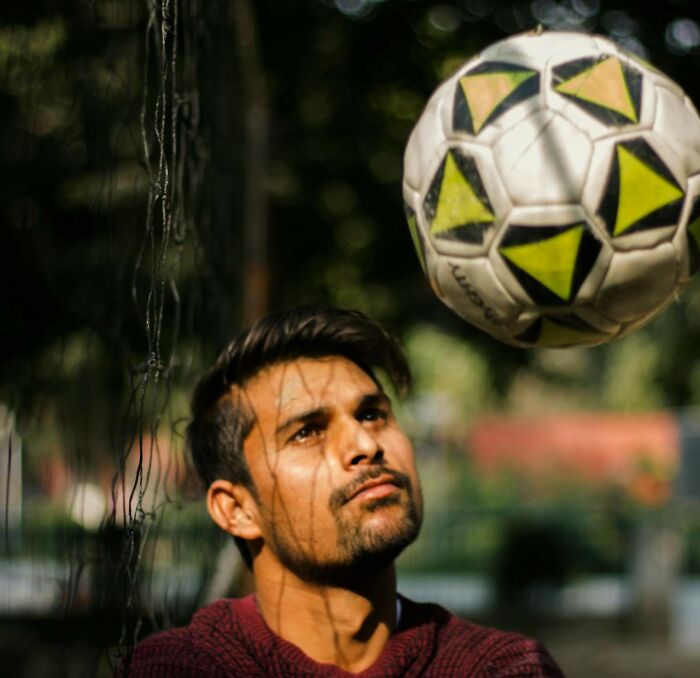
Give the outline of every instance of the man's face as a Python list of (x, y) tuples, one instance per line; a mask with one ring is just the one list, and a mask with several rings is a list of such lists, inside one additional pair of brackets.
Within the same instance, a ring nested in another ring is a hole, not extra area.
[(256, 421), (244, 444), (244, 453), (257, 491), (256, 504), (264, 545), (282, 565), (305, 580), (321, 582), (356, 576), (363, 570), (386, 566), (417, 536), (422, 516), (422, 499), (411, 444), (398, 425), (389, 400), (365, 371), (344, 357), (306, 358), (273, 365), (259, 373), (243, 388), (243, 397)]

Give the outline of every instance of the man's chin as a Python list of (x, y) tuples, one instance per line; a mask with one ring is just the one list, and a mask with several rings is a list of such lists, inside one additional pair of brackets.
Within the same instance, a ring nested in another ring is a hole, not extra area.
[(399, 505), (389, 505), (377, 509), (358, 525), (356, 521), (353, 528), (341, 529), (339, 533), (337, 559), (321, 560), (282, 548), (278, 553), (283, 565), (303, 580), (316, 585), (352, 588), (361, 582), (381, 575), (417, 536), (420, 528), (420, 518), (415, 516), (412, 511), (403, 511)]
[(347, 559), (333, 562), (308, 562), (300, 569), (295, 572), (301, 579), (316, 585), (344, 588), (351, 590), (381, 576), (393, 563), (398, 556), (408, 544), (402, 544), (395, 542), (383, 542), (376, 540), (367, 548)]
[(304, 553), (283, 541), (277, 543), (277, 553), (283, 565), (301, 579), (313, 584), (349, 587), (366, 577), (373, 577), (383, 572), (418, 535), (422, 520), (420, 503), (416, 504), (410, 495), (402, 491), (379, 497), (346, 503), (335, 511), (337, 535), (336, 549), (320, 559), (313, 555)]
[(347, 554), (349, 561), (361, 562), (368, 558), (396, 558), (411, 543), (415, 540), (420, 530), (421, 518), (414, 506), (396, 502), (382, 502), (365, 515), (357, 527), (347, 527), (339, 531), (339, 546), (341, 551)]
[(414, 504), (403, 495), (391, 495), (366, 502), (362, 505), (363, 513), (359, 521), (362, 532), (386, 532), (390, 534), (399, 534), (406, 530), (410, 531), (419, 529), (422, 519), (421, 514)]
[[(389, 543), (396, 539), (403, 541), (401, 535), (406, 531), (411, 532), (413, 520), (407, 508), (399, 503), (381, 505), (373, 507), (365, 514), (359, 522), (362, 541), (366, 543), (381, 542)], [(341, 542), (344, 541), (341, 535)]]

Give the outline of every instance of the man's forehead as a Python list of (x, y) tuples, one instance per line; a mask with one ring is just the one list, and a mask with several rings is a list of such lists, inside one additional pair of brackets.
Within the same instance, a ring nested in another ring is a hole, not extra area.
[(369, 375), (355, 363), (344, 357), (332, 356), (317, 358), (301, 358), (274, 364), (263, 369), (246, 385), (245, 390), (256, 399), (262, 398), (268, 405), (272, 405), (281, 413), (300, 404), (317, 405), (334, 390), (340, 381), (346, 389), (368, 392), (376, 392), (379, 388)]

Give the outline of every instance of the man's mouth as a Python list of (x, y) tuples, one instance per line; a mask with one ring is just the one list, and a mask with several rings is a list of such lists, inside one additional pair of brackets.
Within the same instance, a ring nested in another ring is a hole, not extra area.
[(393, 476), (387, 474), (368, 480), (359, 486), (347, 499), (348, 502), (354, 499), (360, 499), (367, 500), (383, 498), (398, 491), (400, 487), (396, 480)]
[(343, 505), (356, 498), (364, 500), (380, 500), (404, 489), (410, 496), (412, 492), (411, 481), (408, 475), (400, 471), (383, 467), (373, 467), (359, 472), (358, 476), (352, 481), (336, 489), (332, 494), (329, 501), (330, 508), (334, 511), (338, 511)]

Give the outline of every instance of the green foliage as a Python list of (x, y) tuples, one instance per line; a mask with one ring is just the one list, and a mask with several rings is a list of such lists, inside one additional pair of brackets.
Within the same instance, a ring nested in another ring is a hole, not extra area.
[[(490, 42), (538, 25), (604, 32), (644, 55), (681, 84), (697, 102), (700, 91), (692, 74), (699, 47), (680, 44), (673, 27), (680, 11), (673, 2), (661, 2), (653, 17), (624, 2), (613, 11), (593, 3), (564, 4), (555, 12), (548, 4), (392, 1), (386, 2), (255, 2), (261, 63), (269, 92), (270, 120), (267, 198), (269, 213), (269, 283), (275, 308), (303, 301), (358, 307), (409, 336), (413, 326), (430, 324), (470, 346), (490, 368), (492, 399), (505, 397), (525, 367), (546, 401), (549, 393), (577, 405), (632, 409), (693, 404), (698, 396), (698, 373), (691, 368), (700, 330), (693, 311), (698, 287), (690, 286), (680, 307), (670, 309), (648, 329), (616, 345), (594, 349), (595, 357), (584, 361), (595, 369), (603, 390), (586, 384), (590, 371), (567, 379), (538, 365), (538, 353), (505, 349), (453, 316), (436, 301), (419, 270), (403, 218), (399, 186), (404, 143), (431, 90), (457, 66)], [(149, 179), (143, 168), (140, 107), (154, 102), (158, 61), (145, 61), (144, 6), (135, 0), (101, 1), (90, 6), (37, 6), (8, 13), (0, 23), (0, 90), (5, 157), (0, 183), (5, 209), (2, 250), (13, 253), (1, 279), (4, 288), (24, 283), (6, 306), (4, 342), (15, 360), (0, 363), (5, 388), (0, 396), (13, 401), (31, 391), (32, 367), (49, 346), (89, 327), (125, 365), (144, 350), (144, 333), (137, 307), (145, 302), (152, 261), (144, 257), (134, 278)], [(181, 18), (184, 27), (198, 20), (197, 39), (180, 47), (192, 57), (179, 77), (182, 99), (196, 106), (197, 159), (187, 159), (187, 171), (202, 173), (201, 195), (191, 195), (194, 221), (184, 241), (168, 254), (168, 272), (177, 288), (187, 333), (201, 340), (195, 370), (233, 333), (240, 317), (243, 259), (239, 212), (244, 179), (241, 63), (232, 40), (233, 19), (226, 4), (217, 0), (195, 17), (192, 7)], [(178, 309), (173, 302), (166, 309), (166, 334)], [(181, 109), (182, 120), (195, 125), (194, 109)], [(666, 42), (657, 39), (661, 24), (669, 27)]]
[(664, 399), (656, 378), (659, 373), (661, 358), (660, 349), (647, 334), (637, 334), (611, 346), (608, 352), (605, 377), (601, 387), (603, 404), (614, 410), (651, 410), (664, 406)]
[[(521, 475), (504, 470), (485, 475), (473, 467), (462, 451), (418, 450), (427, 509), (424, 527), (418, 540), (401, 558), (400, 566), (404, 571), (477, 572), (489, 577), (516, 580), (508, 574), (519, 560), (523, 569), (530, 568), (532, 577), (544, 577), (549, 570), (538, 565), (538, 552), (550, 553), (558, 559), (550, 573), (559, 583), (597, 574), (623, 574), (626, 570), (636, 527), (648, 518), (648, 511), (637, 505), (620, 490), (609, 486), (591, 486), (570, 477), (558, 476), (544, 489)], [(532, 562), (526, 563), (528, 552), (532, 554)]]
[(415, 395), (406, 405), (407, 412), (406, 425), (413, 435), (421, 439), (435, 430), (441, 431), (440, 438), (452, 437), (477, 414), (489, 409), (492, 389), (489, 369), (486, 357), (477, 349), (433, 325), (416, 323), (405, 336), (404, 343), (408, 359), (414, 373), (415, 385)]
[[(560, 540), (568, 574), (621, 571), (634, 511), (620, 501), (562, 482), (557, 498), (545, 500), (513, 474), (482, 478), (468, 464), (460, 447), (465, 426), (484, 411), (548, 412), (578, 408), (630, 410), (687, 406), (700, 403), (700, 287), (692, 282), (680, 301), (639, 333), (606, 347), (577, 351), (519, 351), (496, 343), (440, 305), (423, 277), (404, 221), (400, 187), (403, 149), (415, 119), (438, 82), (488, 43), (539, 25), (603, 32), (644, 54), (700, 103), (700, 50), (673, 37), (676, 23), (687, 11), (679, 0), (658, 1), (651, 12), (628, 0), (609, 8), (598, 2), (368, 1), (251, 1), (259, 34), (259, 68), (268, 94), (267, 179), (263, 187), (268, 226), (265, 272), (273, 308), (308, 302), (360, 308), (401, 334), (416, 375), (416, 394), (400, 412), (419, 449), (429, 515), (419, 543), (406, 556), (403, 567), (490, 572), (505, 548), (503, 535), (542, 522)], [(137, 0), (80, 0), (70, 3), (6, 3), (0, 21), (0, 237), (3, 307), (0, 399), (17, 412), (24, 443), (27, 478), (35, 493), (42, 460), (56, 455), (88, 479), (103, 463), (115, 471), (140, 434), (161, 431), (179, 446), (194, 376), (242, 325), (246, 259), (242, 229), (246, 173), (245, 80), (229, 2), (182, 2), (175, 116), (163, 123), (166, 140), (176, 127), (189, 142), (176, 159), (180, 223), (160, 258), (157, 246), (165, 242), (164, 220), (145, 218), (157, 176), (146, 170), (159, 160), (154, 123), (163, 59), (144, 38), (150, 4)], [(144, 518), (143, 529), (156, 538), (149, 556), (154, 563), (202, 561), (219, 545), (202, 510), (169, 505), (166, 512)], [(38, 536), (22, 546), (51, 554), (82, 538), (61, 507), (27, 496), (24, 527)], [(159, 293), (164, 301), (162, 316), (146, 313)], [(143, 397), (145, 380), (168, 387)], [(700, 562), (694, 540), (687, 555), (692, 569)]]

